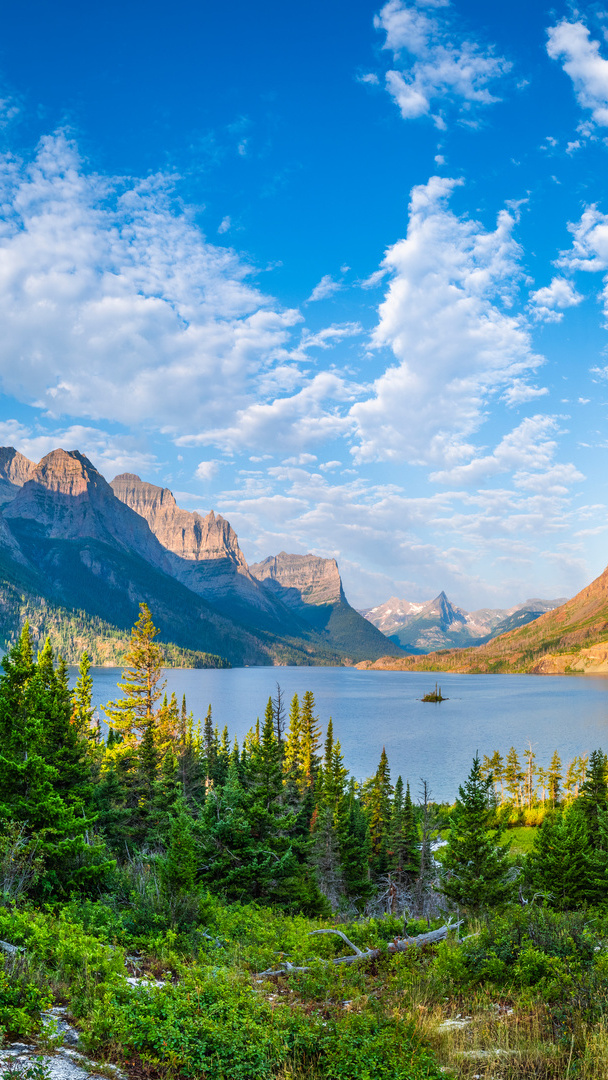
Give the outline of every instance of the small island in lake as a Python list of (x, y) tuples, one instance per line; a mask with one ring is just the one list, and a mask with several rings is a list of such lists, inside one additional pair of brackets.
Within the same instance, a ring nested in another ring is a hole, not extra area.
[(441, 692), (441, 689), (436, 682), (435, 690), (423, 696), (422, 701), (425, 702), (430, 702), (437, 703), (448, 699), (443, 696)]

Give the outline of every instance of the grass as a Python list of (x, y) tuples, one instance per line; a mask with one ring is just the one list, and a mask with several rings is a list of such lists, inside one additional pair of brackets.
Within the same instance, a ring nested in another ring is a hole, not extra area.
[(532, 849), (537, 829), (532, 827), (520, 826), (507, 829), (506, 836), (506, 840), (511, 841), (511, 854), (515, 856), (527, 855)]

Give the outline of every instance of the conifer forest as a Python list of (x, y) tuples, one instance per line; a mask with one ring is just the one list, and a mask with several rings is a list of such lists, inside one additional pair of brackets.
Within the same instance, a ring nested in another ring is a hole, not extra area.
[(150, 610), (141, 605), (115, 699), (105, 705), (106, 737), (93, 707), (90, 659), (85, 653), (72, 691), (65, 662), (47, 643), (35, 654), (28, 625), (3, 660), (0, 693), (0, 1036), (7, 1045), (25, 1043), (40, 1051), (35, 1066), (9, 1065), (1, 1076), (43, 1080), (62, 1036), (45, 1020), (59, 1006), (78, 1032), (78, 1050), (109, 1075), (113, 1066), (129, 1077), (280, 1080), (473, 1077), (600, 1080), (608, 1075), (608, 758), (600, 747), (567, 763), (537, 761), (532, 747), (476, 755), (453, 806), (432, 801), (432, 777), (411, 789), (406, 777), (393, 778), (382, 746), (375, 773), (361, 784), (350, 775), (330, 718), (319, 719), (310, 690), (286, 700), (279, 684), (240, 746), (226, 728), (218, 732), (211, 709), (198, 718), (164, 689), (163, 656)]

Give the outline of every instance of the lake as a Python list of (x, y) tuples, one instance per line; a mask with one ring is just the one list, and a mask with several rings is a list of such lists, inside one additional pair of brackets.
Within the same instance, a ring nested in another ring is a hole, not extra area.
[[(335, 737), (341, 741), (345, 764), (352, 775), (361, 780), (375, 772), (383, 745), (387, 750), (393, 783), (399, 774), (410, 783), (413, 797), (417, 795), (421, 777), (429, 782), (434, 800), (452, 802), (469, 771), (474, 753), (489, 754), (498, 749), (504, 756), (512, 744), (521, 756), (529, 740), (533, 745), (539, 765), (546, 766), (556, 748), (565, 766), (574, 756), (602, 747), (608, 753), (608, 677), (587, 676), (461, 675), (450, 673), (363, 671), (341, 667), (263, 667), (220, 670), (169, 669), (165, 672), (169, 694), (174, 689), (180, 703), (183, 693), (196, 719), (204, 717), (210, 703), (214, 721), (220, 730), (227, 724), (232, 739), (236, 736), (240, 743), (258, 716), (263, 717), (268, 697), (275, 694), (278, 679), (288, 707), (292, 694), (313, 691), (323, 733), (329, 716), (333, 718)], [(116, 687), (121, 671), (112, 668), (93, 668), (95, 705), (100, 705), (120, 695)], [(447, 700), (439, 704), (421, 703), (421, 697), (434, 688), (436, 677)]]

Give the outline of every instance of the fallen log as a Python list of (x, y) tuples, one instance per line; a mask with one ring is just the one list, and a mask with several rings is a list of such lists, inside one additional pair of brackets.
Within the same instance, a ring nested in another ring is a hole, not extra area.
[(10, 955), (14, 955), (24, 951), (24, 948), (21, 946), (16, 946), (4, 941), (0, 940), (0, 950), (1, 950)]
[[(428, 944), (433, 944), (446, 938), (449, 931), (458, 927), (460, 922), (446, 924), (438, 929), (412, 937), (396, 938), (387, 945), (387, 953), (392, 954), (406, 951), (411, 947), (421, 947)], [(325, 963), (350, 965), (360, 961), (374, 959), (382, 955), (383, 950), (379, 948), (360, 949), (341, 931), (331, 928), (325, 928), (310, 932), (310, 936), (321, 934), (333, 934), (339, 936), (353, 951), (353, 955), (346, 955), (325, 961)], [(310, 966), (296, 966), (287, 961), (279, 968), (274, 970), (270, 969), (257, 973), (258, 977), (269, 976), (276, 976), (296, 972), (305, 972), (310, 970)]]

